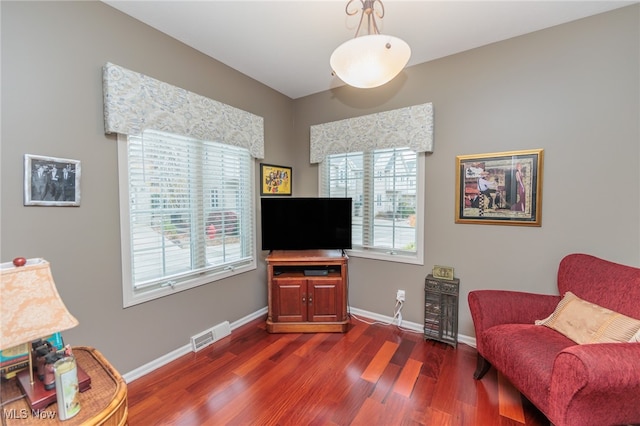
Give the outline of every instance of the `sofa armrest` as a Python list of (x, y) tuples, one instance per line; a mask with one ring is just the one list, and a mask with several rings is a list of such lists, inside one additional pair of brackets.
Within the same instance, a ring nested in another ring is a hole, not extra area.
[(505, 290), (476, 290), (469, 293), (468, 300), (477, 338), (480, 332), (499, 324), (533, 324), (535, 320), (543, 319), (549, 316), (554, 310), (561, 298), (557, 296)]
[(558, 354), (554, 362), (549, 399), (549, 418), (556, 426), (631, 424), (640, 423), (640, 343), (607, 343), (599, 344), (578, 345), (567, 348)]
[[(506, 290), (477, 290), (469, 292), (468, 301), (476, 336), (476, 347), (479, 355), (484, 358), (484, 343), (482, 336), (484, 331), (494, 326), (502, 324), (534, 324), (535, 320), (546, 318), (552, 313), (560, 300), (560, 296), (548, 295)], [(479, 378), (488, 370), (489, 365), (479, 358), (479, 363), (474, 377)]]

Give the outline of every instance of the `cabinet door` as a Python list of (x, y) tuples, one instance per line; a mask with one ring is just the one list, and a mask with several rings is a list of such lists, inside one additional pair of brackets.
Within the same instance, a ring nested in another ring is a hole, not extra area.
[(342, 282), (341, 278), (323, 278), (319, 279), (308, 279), (308, 290), (309, 294), (308, 303), (308, 321), (317, 322), (334, 322), (339, 321), (340, 303), (342, 291)]
[(307, 321), (307, 285), (306, 280), (295, 278), (274, 278), (272, 281), (273, 288), (272, 301), (272, 313), (273, 321), (278, 322), (300, 322)]

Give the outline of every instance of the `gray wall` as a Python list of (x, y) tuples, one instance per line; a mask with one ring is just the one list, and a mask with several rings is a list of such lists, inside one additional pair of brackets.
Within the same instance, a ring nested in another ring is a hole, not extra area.
[[(265, 262), (260, 262), (258, 270), (126, 309), (122, 307), (119, 211), (116, 137), (104, 135), (101, 67), (108, 61), (264, 117), (266, 162), (288, 161), (282, 141), (291, 140), (292, 103), (290, 99), (100, 2), (15, 2), (1, 1), (2, 68), (1, 259), (7, 262), (17, 256), (42, 257), (50, 261), (57, 286), (70, 311), (78, 318), (81, 325), (62, 334), (69, 344), (96, 346), (123, 374), (189, 343), (190, 336), (226, 320), (232, 322), (266, 307)], [(23, 157), (25, 153), (81, 160), (82, 174), (80, 208), (24, 207), (22, 192)]]
[[(352, 258), (350, 265), (350, 304), (355, 307), (391, 316), (397, 287), (408, 291), (404, 319), (422, 323), (423, 279), (435, 263), (454, 266), (462, 284), (460, 333), (473, 335), (464, 297), (473, 288), (504, 288), (553, 293), (557, 262), (568, 252), (586, 252), (637, 266), (640, 258), (639, 43), (639, 7), (633, 6), (406, 69), (402, 76), (385, 87), (364, 92), (346, 87), (292, 100), (99, 2), (1, 2), (2, 87), (0, 256), (3, 262), (19, 255), (49, 259), (61, 295), (81, 325), (63, 334), (69, 344), (96, 346), (123, 374), (188, 343), (189, 336), (225, 320), (234, 321), (266, 306), (263, 252), (258, 270), (126, 309), (122, 308), (116, 137), (103, 135), (101, 67), (109, 61), (264, 117), (266, 163), (294, 165), (294, 195), (317, 195), (317, 167), (309, 165), (309, 125), (431, 101), (435, 109), (435, 152), (426, 159), (426, 265), (412, 266)], [(542, 228), (453, 224), (455, 155), (524, 149), (545, 148)], [(78, 159), (82, 162), (82, 205), (77, 208), (23, 207), (22, 202), (22, 158), (25, 153)]]
[[(570, 252), (585, 252), (630, 265), (640, 265), (640, 253), (639, 12), (637, 5), (501, 42), (409, 68), (387, 85), (366, 91), (345, 87), (295, 100), (295, 133), (298, 171), (296, 179), (310, 195), (317, 191), (317, 166), (309, 166), (309, 125), (429, 102), (434, 103), (434, 153), (426, 158), (425, 265), (417, 266), (350, 258), (350, 305), (392, 317), (397, 288), (407, 290), (403, 319), (421, 324), (424, 318), (424, 278), (435, 264), (453, 266), (461, 281), (460, 310), (460, 334), (474, 335), (466, 300), (469, 290), (491, 288), (557, 293), (555, 277), (559, 260)], [(455, 157), (461, 155), (529, 149), (544, 148), (545, 154), (541, 228), (454, 223)]]

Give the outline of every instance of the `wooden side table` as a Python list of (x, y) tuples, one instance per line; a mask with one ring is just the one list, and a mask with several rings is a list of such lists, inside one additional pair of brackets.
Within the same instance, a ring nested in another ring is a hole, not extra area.
[(77, 415), (70, 419), (63, 421), (58, 420), (58, 411), (56, 402), (40, 410), (32, 411), (24, 397), (13, 401), (23, 393), (14, 379), (3, 381), (0, 396), (0, 400), (2, 404), (2, 425), (48, 425), (52, 424), (121, 426), (127, 424), (128, 410), (126, 384), (120, 375), (96, 349), (88, 347), (74, 347), (72, 349), (78, 363), (91, 379), (91, 388), (79, 394), (81, 409)]

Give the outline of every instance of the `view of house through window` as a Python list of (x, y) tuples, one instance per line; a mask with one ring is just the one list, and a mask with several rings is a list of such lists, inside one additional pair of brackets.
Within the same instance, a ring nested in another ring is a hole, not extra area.
[(254, 163), (248, 151), (243, 148), (212, 142), (202, 141), (155, 131), (145, 131), (142, 136), (129, 136), (126, 143), (128, 211), (123, 219), (127, 221), (128, 234), (123, 236), (123, 251), (127, 239), (127, 257), (130, 263), (130, 278), (131, 300), (148, 299), (151, 293), (162, 294), (182, 286), (188, 288), (221, 278), (255, 265), (254, 253), (253, 174)]
[(321, 195), (331, 197), (351, 197), (353, 201), (352, 221), (353, 225), (353, 251), (358, 254), (373, 253), (384, 256), (402, 256), (419, 260), (421, 241), (416, 225), (416, 217), (422, 204), (420, 195), (423, 190), (423, 184), (419, 179), (419, 156), (413, 151), (407, 148), (393, 148), (365, 152), (328, 155), (321, 167)]

